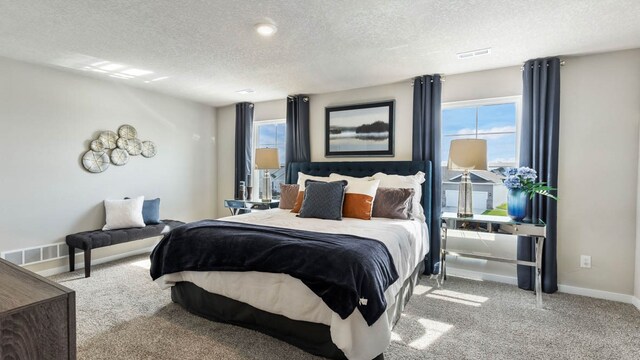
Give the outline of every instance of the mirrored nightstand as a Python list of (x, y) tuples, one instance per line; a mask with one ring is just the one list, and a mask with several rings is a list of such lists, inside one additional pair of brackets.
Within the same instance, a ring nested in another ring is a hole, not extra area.
[(242, 200), (228, 199), (224, 201), (224, 206), (229, 209), (232, 215), (237, 215), (243, 210), (251, 211), (254, 210), (266, 210), (279, 207), (279, 200), (273, 200), (270, 202), (264, 202), (260, 200)]
[[(546, 225), (543, 223), (529, 223), (517, 222), (506, 216), (478, 215), (471, 217), (460, 217), (455, 213), (444, 212), (441, 217), (442, 221), (441, 228), (441, 270), (440, 275), (441, 285), (446, 279), (446, 260), (448, 255), (503, 262), (533, 267), (536, 269), (535, 286), (536, 302), (538, 307), (542, 307), (541, 271), (542, 263), (542, 252), (546, 235)], [(535, 242), (535, 261), (524, 261), (515, 259), (492, 256), (481, 254), (468, 253), (450, 250), (447, 246), (448, 234), (448, 230), (458, 230), (482, 232), (493, 232), (497, 233), (532, 237)]]

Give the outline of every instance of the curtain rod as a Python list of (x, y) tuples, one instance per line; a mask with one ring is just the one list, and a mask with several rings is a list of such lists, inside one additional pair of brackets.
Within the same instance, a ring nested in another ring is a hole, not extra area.
[[(446, 79), (445, 75), (441, 75), (440, 81), (445, 83)], [(415, 78), (410, 80), (410, 86), (412, 87), (414, 86), (414, 82)], [(430, 81), (433, 82), (433, 80)]]
[[(560, 60), (560, 66), (564, 66), (566, 63), (566, 61), (564, 60)], [(520, 69), (522, 71), (524, 71), (524, 65), (522, 65)], [(546, 65), (549, 66), (549, 64)]]

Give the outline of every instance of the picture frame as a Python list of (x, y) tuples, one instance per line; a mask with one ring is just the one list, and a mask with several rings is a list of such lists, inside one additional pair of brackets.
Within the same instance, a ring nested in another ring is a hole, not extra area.
[(395, 100), (343, 106), (325, 107), (325, 157), (337, 157), (360, 156), (365, 157), (394, 156), (394, 132)]

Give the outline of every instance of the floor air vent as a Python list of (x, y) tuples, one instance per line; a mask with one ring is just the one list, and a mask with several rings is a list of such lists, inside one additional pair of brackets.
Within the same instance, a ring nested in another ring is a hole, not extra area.
[(63, 242), (60, 243), (51, 244), (16, 250), (1, 252), (0, 257), (8, 261), (17, 265), (27, 265), (56, 259), (68, 256), (68, 246)]

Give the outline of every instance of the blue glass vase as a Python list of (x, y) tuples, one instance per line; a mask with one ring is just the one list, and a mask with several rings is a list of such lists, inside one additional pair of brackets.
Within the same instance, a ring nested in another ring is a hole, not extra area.
[(507, 197), (507, 210), (509, 217), (515, 221), (522, 221), (526, 215), (526, 209), (528, 194), (524, 191), (520, 189), (509, 189)]

